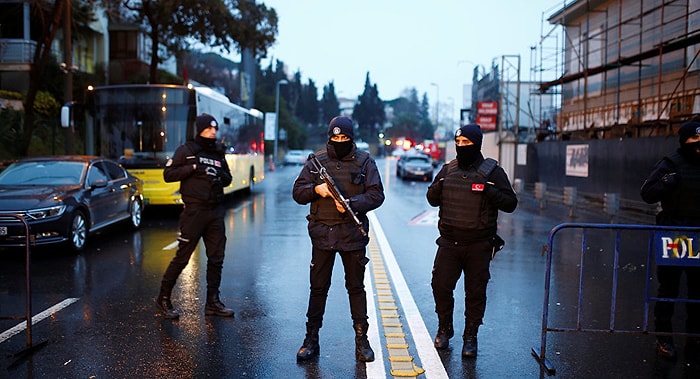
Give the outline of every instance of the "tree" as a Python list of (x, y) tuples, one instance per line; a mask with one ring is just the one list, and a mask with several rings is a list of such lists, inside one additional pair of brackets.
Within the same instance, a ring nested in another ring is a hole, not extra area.
[(302, 86), (300, 99), (300, 103), (297, 110), (297, 117), (304, 123), (311, 126), (319, 124), (319, 102), (317, 96), (317, 89), (314, 81), (310, 79), (306, 85)]
[(152, 46), (149, 77), (151, 83), (158, 83), (158, 64), (172, 54), (178, 55), (189, 48), (193, 40), (208, 46), (216, 46), (228, 52), (232, 47), (253, 49), (257, 54), (264, 57), (268, 48), (275, 40), (277, 33), (277, 16), (274, 9), (269, 9), (264, 5), (245, 0), (212, 0), (206, 1), (174, 0), (123, 0), (124, 7), (132, 12), (126, 18), (147, 27)]
[(321, 123), (325, 124), (329, 123), (332, 118), (340, 114), (340, 105), (337, 97), (335, 93), (334, 84), (332, 80), (328, 85), (323, 87), (323, 91), (322, 98), (320, 103)]
[[(32, 27), (39, 30), (32, 30), (32, 39), (37, 42), (29, 72), (29, 83), (24, 102), (24, 108), (25, 114), (21, 136), (19, 141), (18, 152), (20, 156), (26, 156), (30, 145), (36, 122), (36, 112), (35, 107), (37, 95), (41, 88), (43, 76), (47, 65), (51, 58), (51, 48), (57, 33), (63, 26), (64, 13), (68, 4), (66, 0), (47, 1), (39, 0), (32, 0), (30, 6), (32, 17)], [(74, 1), (70, 2), (72, 27), (79, 31), (95, 18), (91, 4), (86, 1)]]
[[(284, 70), (284, 63), (279, 60), (271, 60), (269, 66), (264, 69), (258, 67), (258, 70), (256, 79), (258, 84), (257, 88), (255, 101), (258, 109), (264, 112), (275, 112), (277, 84), (282, 79), (288, 80), (288, 84), (280, 86), (279, 119), (279, 123), (280, 129), (285, 129), (287, 138), (284, 142), (286, 147), (292, 149), (299, 149), (304, 148), (308, 134), (306, 128), (296, 118), (289, 103), (290, 96), (294, 98), (296, 103), (296, 90), (294, 89), (298, 79), (294, 79), (290, 80)], [(272, 154), (271, 140), (269, 144), (266, 141), (266, 154)]]
[(434, 124), (430, 121), (429, 114), (430, 105), (428, 99), (427, 94), (424, 93), (423, 96), (419, 111), (419, 121), (420, 119), (419, 128), (419, 132), (423, 139), (433, 139), (435, 128), (438, 126)]
[(373, 141), (377, 137), (379, 128), (382, 126), (386, 119), (383, 101), (379, 98), (376, 84), (372, 85), (370, 81), (369, 72), (367, 72), (363, 93), (358, 97), (358, 101), (353, 110), (353, 118), (358, 124), (358, 129), (359, 139), (366, 141)]
[(394, 117), (392, 120), (392, 127), (387, 130), (387, 137), (391, 139), (401, 137), (405, 137), (417, 142), (427, 139), (432, 139), (434, 127), (429, 118), (429, 105), (427, 95), (423, 95), (422, 101), (419, 102), (416, 88), (410, 88), (403, 91), (401, 97), (387, 102), (393, 109)]
[(205, 53), (198, 51), (193, 51), (182, 56), (182, 64), (187, 70), (188, 76), (198, 82), (210, 87), (223, 89), (227, 97), (234, 103), (240, 103), (240, 86), (235, 73), (239, 70), (239, 63), (227, 59), (215, 53)]

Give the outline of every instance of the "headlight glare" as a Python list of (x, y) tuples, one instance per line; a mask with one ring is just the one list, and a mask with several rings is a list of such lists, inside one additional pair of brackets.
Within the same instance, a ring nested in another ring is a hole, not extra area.
[(56, 206), (30, 210), (26, 213), (29, 218), (36, 220), (38, 220), (55, 217), (61, 216), (67, 207), (64, 205), (60, 205)]

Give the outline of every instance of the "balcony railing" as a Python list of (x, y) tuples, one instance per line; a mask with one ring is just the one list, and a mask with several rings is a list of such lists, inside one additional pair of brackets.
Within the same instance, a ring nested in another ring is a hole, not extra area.
[(32, 62), (36, 46), (36, 41), (20, 39), (0, 39), (0, 63), (22, 63), (27, 64)]

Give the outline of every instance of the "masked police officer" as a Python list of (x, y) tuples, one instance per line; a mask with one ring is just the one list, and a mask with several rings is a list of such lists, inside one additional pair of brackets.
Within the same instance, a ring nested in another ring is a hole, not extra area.
[(438, 227), (440, 235), (436, 242), (438, 246), (433, 268), (431, 284), (439, 323), (434, 345), (439, 349), (447, 348), (450, 338), (454, 335), (453, 320), (454, 299), (453, 292), (460, 276), (464, 271), (465, 293), (465, 327), (463, 339), (462, 357), (475, 357), (477, 353), (477, 333), (485, 312), (487, 284), (490, 278), (489, 266), (494, 252), (502, 246), (502, 240), (496, 235), (498, 211), (513, 212), (517, 205), (517, 197), (504, 170), (493, 159), (485, 160), (481, 152), (483, 135), (479, 125), (469, 124), (457, 129), (455, 136), (457, 157), (443, 166), (429, 187), (426, 196), (430, 205), (440, 207)]
[(187, 265), (193, 252), (202, 237), (206, 248), (207, 262), (206, 278), (207, 284), (207, 293), (205, 309), (205, 315), (229, 317), (234, 315), (233, 310), (225, 306), (220, 300), (219, 293), (226, 241), (223, 203), (224, 197), (223, 188), (231, 183), (232, 177), (222, 148), (217, 145), (216, 136), (218, 124), (214, 117), (208, 114), (201, 114), (196, 119), (196, 128), (197, 136), (181, 145), (175, 152), (172, 159), (168, 161), (164, 170), (164, 178), (166, 182), (180, 181), (180, 192), (185, 205), (179, 219), (178, 250), (163, 275), (157, 305), (164, 318), (175, 319), (180, 316), (171, 303), (171, 292), (181, 272)]
[[(683, 124), (678, 132), (680, 146), (676, 152), (658, 161), (641, 188), (641, 196), (645, 202), (652, 204), (660, 201), (662, 210), (657, 216), (657, 225), (682, 226), (700, 226), (700, 122), (692, 121)], [(700, 299), (700, 267), (666, 266), (657, 266), (658, 298), (677, 298), (679, 294), (679, 286), (682, 275), (685, 271), (689, 299)], [(674, 313), (674, 302), (659, 301), (654, 306), (656, 332), (672, 333), (672, 317)], [(686, 331), (690, 333), (700, 333), (700, 304), (690, 302), (686, 304), (687, 310)], [(676, 359), (676, 352), (673, 339), (670, 335), (658, 335), (656, 342), (656, 348), (659, 355), (664, 358)], [(700, 340), (696, 337), (688, 339), (685, 347), (691, 353), (697, 353), (700, 348)]]
[[(322, 180), (312, 162), (307, 161), (293, 185), (293, 199), (300, 204), (310, 204), (310, 213), (307, 217), (309, 234), (312, 244), (312, 255), (310, 269), (310, 293), (307, 311), (306, 336), (296, 358), (302, 362), (319, 355), (319, 330), (322, 325), (335, 257), (337, 252), (342, 260), (345, 273), (345, 285), (349, 298), (351, 315), (355, 332), (355, 353), (357, 361), (368, 362), (375, 359), (367, 338), (368, 323), (366, 294), (364, 286), (365, 265), (370, 261), (366, 256), (366, 246), (370, 239), (360, 232), (343, 206), (333, 199), (327, 184)], [(362, 224), (362, 228), (367, 232), (369, 225), (366, 213), (379, 207), (384, 201), (383, 186), (375, 162), (367, 152), (357, 150), (353, 138), (353, 123), (350, 118), (340, 116), (332, 119), (329, 125), (327, 149), (316, 154), (318, 160), (328, 172)]]

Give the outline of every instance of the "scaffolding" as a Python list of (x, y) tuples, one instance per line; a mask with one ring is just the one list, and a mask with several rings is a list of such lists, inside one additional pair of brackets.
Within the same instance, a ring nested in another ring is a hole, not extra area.
[(536, 113), (540, 127), (538, 139), (583, 139), (637, 137), (660, 135), (672, 135), (679, 124), (688, 120), (700, 118), (700, 61), (700, 2), (692, 0), (564, 0), (558, 10), (546, 18), (543, 14), (540, 40), (531, 57), (531, 80), (539, 82), (538, 94), (556, 99), (557, 111), (547, 109), (547, 101), (539, 101), (542, 106)]

